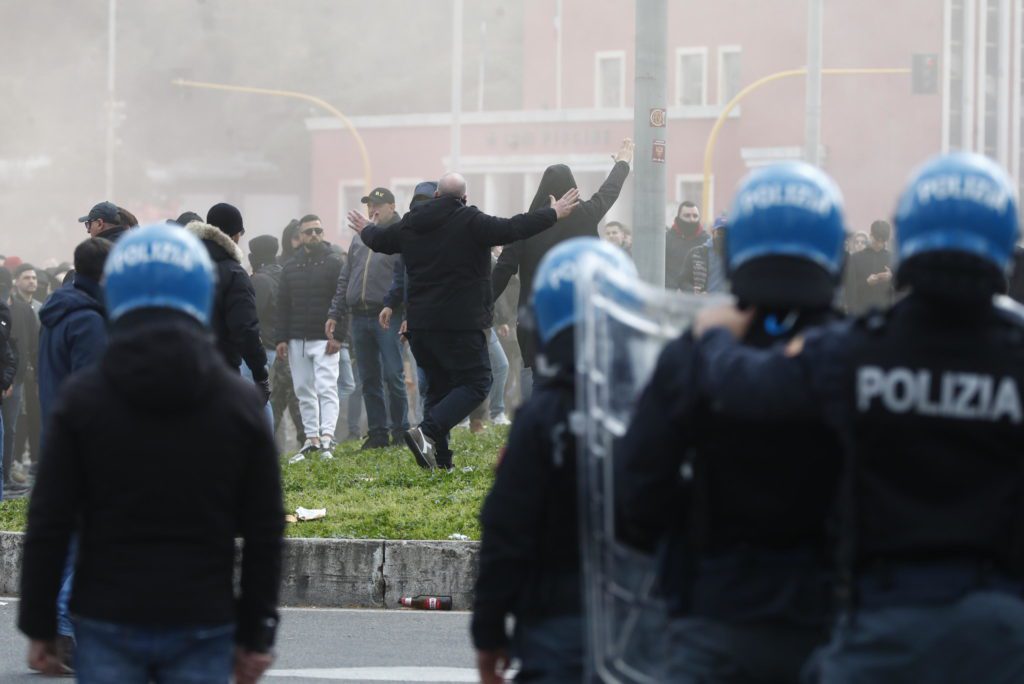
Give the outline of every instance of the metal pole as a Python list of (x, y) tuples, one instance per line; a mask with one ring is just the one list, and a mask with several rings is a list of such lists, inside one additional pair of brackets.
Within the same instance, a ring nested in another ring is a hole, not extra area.
[(562, 0), (556, 0), (556, 6), (554, 22), (556, 34), (555, 75), (555, 109), (561, 109), (562, 103), (563, 39), (563, 4)]
[(818, 167), (821, 163), (820, 156), (822, 106), (821, 85), (822, 53), (822, 28), (823, 0), (808, 0), (807, 70), (805, 120), (805, 143), (804, 160)]
[(657, 286), (663, 286), (665, 277), (665, 240), (666, 168), (664, 160), (654, 161), (655, 140), (666, 141), (667, 127), (655, 127), (652, 110), (666, 111), (667, 107), (667, 0), (637, 0), (636, 5), (634, 127), (636, 150), (634, 165), (634, 204), (633, 208), (634, 240), (634, 258), (641, 276), (644, 280)]
[(116, 117), (115, 106), (115, 81), (116, 73), (115, 69), (116, 55), (116, 0), (109, 0), (108, 9), (108, 26), (107, 87), (107, 99), (106, 106), (107, 110), (105, 150), (105, 199), (110, 200), (114, 194), (114, 158)]
[(486, 21), (482, 21), (480, 25), (480, 49), (478, 79), (478, 98), (477, 107), (478, 111), (484, 111), (484, 99), (486, 76), (487, 44), (486, 33), (487, 35), (487, 25)]
[(458, 171), (460, 167), (461, 145), (462, 74), (463, 66), (463, 0), (453, 0), (453, 26), (454, 30), (452, 42), (452, 97), (451, 144), (449, 171)]
[(976, 0), (965, 0), (963, 8), (964, 16), (963, 57), (962, 65), (963, 71), (962, 98), (961, 102), (962, 112), (962, 134), (961, 145), (963, 151), (974, 151), (974, 145), (976, 45), (976, 29), (977, 9)]

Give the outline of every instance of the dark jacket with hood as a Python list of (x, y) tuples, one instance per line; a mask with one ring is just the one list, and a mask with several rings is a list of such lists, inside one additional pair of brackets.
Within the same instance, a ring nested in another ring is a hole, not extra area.
[[(23, 568), (19, 628), (32, 639), (49, 640), (56, 636), (56, 601), (71, 535), (77, 533), (80, 542), (71, 611), (81, 617), (121, 624), (168, 628), (237, 624), (236, 642), (248, 648), (260, 647), (265, 623), (276, 623), (284, 519), (279, 463), (260, 393), (217, 355), (212, 336), (189, 317), (166, 310), (144, 310), (127, 314), (112, 326), (109, 346), (99, 363), (69, 378), (53, 407), (30, 509)], [(240, 595), (236, 601), (232, 585), (236, 537), (243, 538)]]
[[(533, 277), (541, 259), (555, 245), (571, 238), (584, 236), (599, 237), (597, 226), (618, 198), (630, 170), (629, 163), (621, 161), (616, 163), (600, 188), (589, 200), (581, 202), (571, 215), (557, 222), (551, 230), (513, 244), (504, 249), (492, 273), (493, 290), (495, 298), (500, 297), (514, 274), (518, 273), (520, 282), (519, 307), (527, 306), (532, 292)], [(546, 168), (531, 206), (530, 211), (549, 206), (551, 196), (558, 198), (577, 185), (570, 168), (562, 163)], [(532, 334), (525, 329), (519, 334), (524, 363), (528, 367), (532, 367), (534, 358)]]
[(242, 251), (234, 241), (217, 227), (197, 221), (187, 224), (186, 229), (202, 241), (217, 269), (217, 284), (211, 316), (211, 325), (216, 336), (218, 348), (231, 368), (240, 368), (243, 359), (251, 371), (255, 382), (262, 382), (268, 378), (266, 351), (261, 343), (259, 321), (257, 314), (255, 290), (248, 275), (242, 265)]
[(44, 422), (52, 407), (61, 386), (70, 375), (97, 363), (107, 346), (107, 327), (100, 285), (93, 280), (79, 273), (75, 278), (73, 284), (59, 289), (53, 293), (39, 313), (41, 325), (39, 344), (38, 369), (39, 400)]
[(20, 298), (17, 294), (13, 294), (10, 301), (11, 340), (17, 359), (17, 367), (14, 379), (15, 384), (23, 383), (30, 374), (34, 377), (38, 356), (40, 323), (37, 314), (30, 305)]
[(362, 241), (373, 250), (387, 254), (401, 253), (406, 264), (408, 296), (408, 329), (465, 330), (485, 330), (493, 325), (493, 297), (491, 281), (491, 247), (527, 239), (551, 227), (556, 221), (556, 212), (548, 206), (506, 219), (490, 216), (452, 196), (444, 196), (413, 207), (400, 221), (387, 227), (367, 226), (361, 233)]
[(680, 286), (686, 265), (687, 257), (695, 247), (702, 245), (706, 242), (708, 235), (698, 223), (695, 229), (686, 228), (677, 217), (673, 224), (666, 232), (666, 251), (665, 284), (666, 288), (676, 288)]
[[(322, 242), (309, 247), (299, 247), (284, 265), (278, 293), (278, 311), (275, 343), (286, 342), (290, 340), (325, 340), (325, 323), (330, 309), (343, 259), (328, 243)], [(334, 334), (337, 341), (343, 341), (344, 331), (339, 331)]]
[(480, 515), (482, 534), (471, 631), (476, 649), (491, 650), (507, 645), (506, 616), (515, 614), (517, 626), (559, 615), (579, 615), (582, 603), (578, 527), (576, 443), (568, 422), (575, 405), (574, 340), (571, 329), (555, 336), (545, 351), (545, 363), (539, 363), (532, 396), (518, 410), (509, 435), (508, 446), (498, 466), (493, 486), (484, 503)]

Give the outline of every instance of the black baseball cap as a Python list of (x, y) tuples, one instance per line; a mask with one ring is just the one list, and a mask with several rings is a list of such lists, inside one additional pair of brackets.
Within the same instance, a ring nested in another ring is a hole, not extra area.
[(361, 197), (361, 202), (364, 204), (394, 204), (396, 200), (392, 192), (386, 188), (382, 187), (379, 187), (370, 192), (368, 196)]
[(79, 218), (78, 222), (83, 223), (94, 220), (101, 219), (106, 223), (115, 224), (119, 224), (118, 213), (118, 206), (108, 201), (95, 204), (87, 215)]

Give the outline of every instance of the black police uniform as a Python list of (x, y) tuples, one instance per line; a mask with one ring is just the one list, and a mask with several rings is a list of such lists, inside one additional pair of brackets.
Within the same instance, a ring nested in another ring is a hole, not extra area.
[[(630, 428), (616, 450), (619, 528), (625, 541), (646, 549), (660, 548), (660, 588), (667, 595), (672, 622), (669, 676), (673, 682), (737, 681), (752, 682), (795, 681), (813, 649), (827, 640), (831, 608), (832, 545), (829, 534), (841, 464), (841, 447), (834, 433), (819, 419), (810, 416), (771, 422), (753, 418), (734, 418), (721, 413), (699, 393), (700, 357), (692, 335), (687, 333), (664, 348), (650, 383), (638, 402)], [(757, 349), (780, 346), (806, 328), (835, 320), (830, 310), (791, 314), (766, 312), (760, 316), (743, 343)]]
[(482, 539), (471, 632), (477, 650), (494, 650), (508, 647), (505, 620), (509, 614), (517, 618), (511, 649), (522, 661), (521, 678), (533, 682), (573, 682), (582, 679), (583, 631), (581, 615), (582, 591), (579, 550), (576, 473), (576, 441), (569, 429), (569, 418), (574, 406), (573, 335), (571, 329), (555, 336), (546, 348), (532, 397), (518, 409), (494, 483), (481, 511)]
[(847, 591), (846, 612), (820, 662), (823, 681), (1024, 682), (1024, 510), (1020, 506), (1024, 493), (1024, 428), (1020, 392), (1024, 377), (1024, 317), (1002, 298), (996, 305), (959, 305), (913, 293), (888, 311), (808, 333), (801, 350), (786, 354), (740, 347), (724, 330), (711, 330), (699, 345), (706, 370), (700, 382), (728, 414), (765, 419), (822, 416), (840, 433), (847, 447), (841, 497), (841, 566)]

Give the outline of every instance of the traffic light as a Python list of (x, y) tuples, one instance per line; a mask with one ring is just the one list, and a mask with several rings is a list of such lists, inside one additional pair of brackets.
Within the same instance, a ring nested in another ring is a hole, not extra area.
[(912, 93), (917, 94), (938, 94), (938, 55), (931, 53), (927, 54), (914, 54), (912, 60)]

